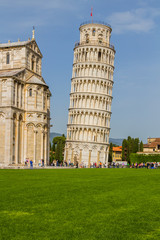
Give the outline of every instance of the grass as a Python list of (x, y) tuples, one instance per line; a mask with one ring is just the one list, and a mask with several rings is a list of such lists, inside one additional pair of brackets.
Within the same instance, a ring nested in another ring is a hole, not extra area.
[(96, 240), (118, 240), (125, 239), (127, 240), (160, 239), (160, 170), (134, 169), (89, 169), (47, 170), (0, 170), (0, 239), (5, 240), (28, 240), (32, 239), (39, 240)]

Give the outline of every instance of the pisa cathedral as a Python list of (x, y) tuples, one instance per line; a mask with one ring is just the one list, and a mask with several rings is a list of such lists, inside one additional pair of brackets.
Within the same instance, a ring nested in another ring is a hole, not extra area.
[(42, 77), (41, 68), (42, 55), (36, 42), (34, 36), (34, 29), (31, 40), (21, 42), (21, 41), (11, 43), (10, 40), (8, 43), (0, 44), (0, 166), (24, 165), (25, 158), (26, 159), (32, 160), (34, 165), (38, 165), (39, 160), (43, 159), (45, 166), (48, 162), (49, 158), (49, 144), (50, 122), (50, 98), (51, 94), (47, 85)]
[(75, 44), (74, 52), (73, 69), (71, 83), (70, 104), (69, 109), (67, 131), (67, 139), (65, 147), (65, 161), (70, 162), (75, 164), (77, 162), (88, 167), (95, 162), (98, 166), (100, 163), (104, 164), (108, 162), (109, 133), (110, 133), (111, 106), (112, 100), (113, 75), (114, 69), (114, 59), (115, 51), (114, 46), (110, 44), (111, 30), (112, 32), (110, 25), (103, 23), (85, 23), (80, 26), (80, 42)]

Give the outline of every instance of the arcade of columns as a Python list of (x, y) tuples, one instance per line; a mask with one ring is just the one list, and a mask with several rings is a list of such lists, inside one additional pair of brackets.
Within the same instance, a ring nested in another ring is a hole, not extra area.
[(109, 135), (110, 129), (111, 107), (112, 99), (113, 75), (114, 67), (114, 56), (115, 52), (114, 47), (110, 44), (111, 26), (95, 23), (90, 24), (85, 24), (80, 26), (80, 43), (76, 43), (74, 50), (73, 72), (72, 75), (71, 84), (70, 103), (67, 130), (67, 139), (65, 147), (65, 161), (73, 163), (78, 163), (89, 167), (92, 163), (97, 163), (98, 166), (101, 161), (104, 165), (108, 160)]

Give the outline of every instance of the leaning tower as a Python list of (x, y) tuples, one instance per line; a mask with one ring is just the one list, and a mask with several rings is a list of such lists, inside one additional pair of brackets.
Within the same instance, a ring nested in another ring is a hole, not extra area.
[(65, 148), (65, 153), (64, 157), (65, 161), (76, 164), (78, 160), (78, 164), (88, 167), (94, 163), (98, 165), (101, 163), (104, 164), (108, 162), (109, 133), (110, 133), (111, 106), (112, 100), (113, 75), (114, 69), (114, 59), (115, 51), (114, 46), (110, 44), (111, 30), (112, 32), (110, 25), (99, 22), (92, 23), (88, 22), (80, 25), (80, 42), (75, 44), (74, 53), (73, 69), (71, 83), (70, 103), (67, 130), (67, 138)]

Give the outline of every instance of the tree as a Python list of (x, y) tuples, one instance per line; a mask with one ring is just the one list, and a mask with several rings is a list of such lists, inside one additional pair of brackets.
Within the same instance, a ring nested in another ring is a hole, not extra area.
[(143, 152), (143, 142), (141, 140), (140, 145), (140, 152)]
[(50, 141), (50, 152), (52, 150), (52, 146)]
[(122, 161), (127, 161), (127, 152), (128, 144), (126, 139), (124, 139), (122, 143)]
[(59, 161), (59, 163), (63, 162), (64, 152), (65, 142), (66, 138), (64, 134), (62, 136), (53, 138), (53, 146), (52, 148), (55, 153), (55, 159)]
[(139, 138), (135, 138), (135, 139), (130, 137), (129, 135), (128, 138), (123, 140), (122, 147), (122, 160), (124, 161), (128, 161), (126, 162), (130, 163), (130, 155), (133, 153), (137, 153), (137, 152), (142, 150), (140, 150), (141, 148), (139, 141)]
[(134, 140), (134, 144), (133, 153), (134, 153), (138, 152), (140, 148), (139, 145), (139, 138), (135, 138)]
[(108, 162), (112, 162), (112, 158), (113, 150), (113, 145), (114, 144), (110, 143), (109, 148), (109, 157)]
[(50, 151), (50, 164), (54, 162), (53, 161), (55, 158), (55, 153), (52, 151)]

